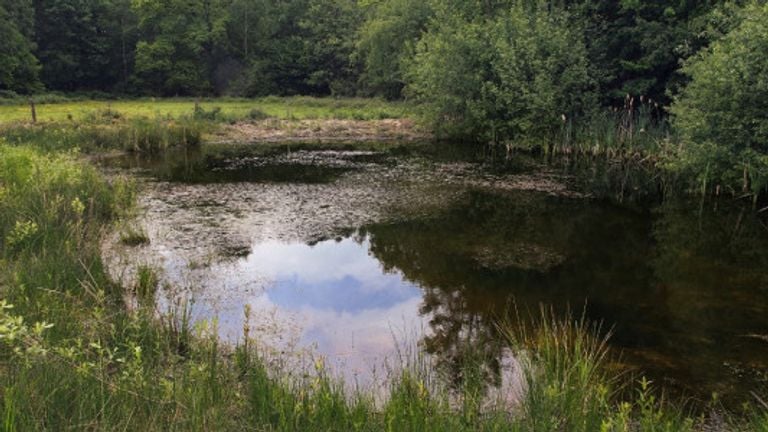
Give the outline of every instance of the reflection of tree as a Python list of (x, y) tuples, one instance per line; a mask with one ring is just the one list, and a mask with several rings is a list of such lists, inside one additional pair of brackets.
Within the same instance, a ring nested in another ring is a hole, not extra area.
[(132, 169), (140, 168), (149, 172), (152, 176), (165, 181), (185, 183), (194, 183), (273, 182), (328, 183), (352, 169), (348, 167), (327, 166), (320, 164), (312, 164), (282, 161), (273, 157), (280, 153), (278, 147), (268, 147), (255, 149), (251, 146), (205, 146), (195, 147), (173, 148), (158, 154), (150, 155), (135, 154), (124, 157), (118, 163), (124, 168)]
[(466, 303), (466, 299), (459, 290), (451, 292), (435, 288), (425, 287), (424, 301), (420, 312), (431, 317), (430, 321), (431, 333), (424, 337), (424, 347), (427, 352), (434, 355), (440, 367), (454, 379), (454, 383), (458, 385), (464, 382), (465, 374), (471, 372), (479, 372), (483, 378), (497, 385), (499, 374), (499, 364), (501, 353), (500, 339), (493, 324), (492, 315), (481, 311), (471, 311)]
[(717, 391), (723, 394), (741, 386), (742, 393), (753, 389), (750, 374), (733, 374), (723, 365), (749, 365), (760, 368), (767, 368), (768, 345), (745, 337), (745, 335), (768, 332), (768, 232), (751, 209), (728, 206), (722, 202), (717, 210), (712, 203), (702, 207), (686, 205), (676, 201), (670, 201), (657, 210), (653, 231), (657, 246), (653, 264), (655, 279), (664, 292), (667, 315), (663, 349), (685, 379), (699, 390)]
[(459, 204), (429, 218), (367, 227), (373, 254), (387, 270), (399, 269), (409, 279), (419, 284), (424, 290), (422, 313), (430, 317), (431, 334), (425, 338), (424, 345), (454, 377), (461, 379), (463, 362), (483, 360), (486, 377), (496, 377), (501, 352), (495, 324), (497, 319), (504, 318), (513, 302), (524, 310), (536, 311), (541, 302), (564, 312), (570, 304), (579, 309), (588, 297), (600, 320), (625, 293), (617, 293), (616, 285), (636, 288), (647, 279), (648, 271), (644, 264), (649, 244), (645, 223), (634, 213), (608, 209), (590, 202), (563, 200), (533, 193), (515, 193), (500, 195), (471, 191)]
[[(540, 304), (551, 305), (558, 314), (586, 306), (586, 318), (614, 329), (613, 345), (622, 348), (628, 360), (644, 368), (652, 377), (671, 376), (696, 384), (723, 382), (727, 372), (721, 364), (734, 352), (755, 363), (764, 362), (765, 350), (738, 335), (768, 330), (768, 233), (749, 212), (711, 211), (699, 214), (696, 208), (666, 204), (652, 212), (632, 210), (594, 201), (553, 198), (533, 193), (498, 194), (470, 192), (455, 205), (427, 218), (371, 226), (361, 234), (370, 236), (371, 252), (387, 270), (397, 269), (425, 290), (421, 312), (430, 317), (431, 334), (424, 339), (425, 348), (439, 359), (442, 367), (461, 381), (463, 364), (469, 356), (473, 362), (483, 358), (486, 377), (496, 377), (500, 353), (495, 326), (496, 318), (506, 318), (512, 301), (522, 315), (537, 311)], [(685, 371), (690, 364), (696, 377)]]

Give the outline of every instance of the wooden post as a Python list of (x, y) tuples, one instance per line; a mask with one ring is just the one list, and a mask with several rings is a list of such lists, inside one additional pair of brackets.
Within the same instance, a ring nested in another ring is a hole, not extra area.
[(34, 100), (31, 98), (29, 100), (31, 112), (32, 120), (33, 124), (37, 122), (37, 120), (36, 108)]

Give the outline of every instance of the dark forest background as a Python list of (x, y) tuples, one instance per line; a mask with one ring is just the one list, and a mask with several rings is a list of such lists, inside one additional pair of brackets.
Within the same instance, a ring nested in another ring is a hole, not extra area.
[(549, 22), (538, 26), (541, 50), (567, 52), (551, 53), (588, 78), (572, 77), (578, 87), (592, 91), (601, 104), (621, 103), (627, 93), (666, 102), (686, 81), (679, 72), (682, 63), (735, 25), (737, 5), (720, 1), (577, 0), (553, 2), (504, 0), (153, 0), (0, 0), (0, 89), (22, 94), (41, 91), (96, 91), (155, 96), (210, 95), (252, 96), (305, 94), (310, 95), (363, 96), (378, 95), (393, 99), (408, 96), (403, 90), (412, 82), (417, 87), (428, 66), (446, 68), (474, 60), (455, 51), (441, 65), (433, 64), (428, 51), (455, 38), (464, 39), (469, 50), (473, 38), (479, 40), (469, 57), (481, 57), (488, 47), (485, 39), (500, 35), (515, 38), (501, 23), (514, 23), (516, 19), (536, 19), (536, 9), (545, 8)]

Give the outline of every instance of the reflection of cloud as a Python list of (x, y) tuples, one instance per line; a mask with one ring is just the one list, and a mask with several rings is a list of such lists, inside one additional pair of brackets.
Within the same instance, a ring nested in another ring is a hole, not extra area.
[(269, 297), (275, 304), (285, 308), (296, 309), (306, 306), (316, 309), (358, 313), (365, 310), (387, 308), (412, 298), (421, 296), (417, 287), (403, 283), (399, 277), (389, 277), (388, 283), (378, 290), (370, 291), (364, 282), (351, 276), (347, 276), (340, 279), (332, 279), (310, 283), (304, 280), (298, 274), (289, 280), (282, 280), (266, 292)]
[(277, 281), (291, 278), (296, 274), (304, 283), (313, 284), (325, 281), (342, 279), (346, 277), (352, 277), (360, 281), (365, 290), (378, 290), (391, 288), (391, 281), (382, 275), (383, 271), (379, 262), (368, 255), (369, 244), (367, 240), (360, 245), (352, 239), (345, 239), (341, 241), (325, 241), (312, 246), (297, 243), (289, 244), (271, 241), (254, 245), (251, 254), (241, 266), (242, 271), (256, 271)]
[(393, 350), (397, 341), (411, 336), (408, 332), (420, 328), (421, 324), (419, 313), (420, 298), (414, 298), (385, 309), (367, 310), (364, 314), (341, 313), (325, 310), (317, 310), (309, 308), (302, 309), (299, 313), (305, 317), (304, 328), (304, 341), (317, 343), (321, 352), (331, 355), (342, 356), (353, 353), (367, 355), (374, 355)]
[(400, 274), (384, 274), (378, 261), (368, 254), (368, 241), (361, 245), (351, 239), (346, 239), (339, 242), (327, 241), (311, 247), (303, 244), (286, 244), (271, 242), (254, 246), (253, 252), (241, 266), (240, 273), (261, 273), (274, 282), (267, 292), (271, 301), (282, 307), (294, 310), (304, 307), (356, 313), (366, 310), (388, 308), (409, 299), (419, 297), (421, 293), (417, 287), (404, 281)]
[[(415, 343), (425, 324), (419, 312), (422, 296), (421, 289), (407, 281), (398, 273), (385, 273), (379, 262), (368, 253), (369, 243), (365, 240), (361, 245), (350, 238), (340, 241), (326, 241), (313, 246), (272, 242), (254, 245), (252, 254), (245, 260), (215, 266), (210, 269), (210, 277), (202, 286), (205, 300), (216, 299), (216, 306), (207, 303), (196, 304), (194, 310), (198, 318), (218, 316), (219, 334), (230, 340), (237, 340), (242, 334), (243, 307), (247, 304), (252, 308), (252, 327), (259, 342), (271, 348), (281, 349), (296, 342), (302, 347), (314, 346), (316, 353), (327, 357), (334, 370), (349, 379), (356, 378), (370, 382), (373, 369), (382, 370), (384, 360), (395, 355), (398, 347)], [(242, 289), (246, 280), (260, 285), (262, 289)]]

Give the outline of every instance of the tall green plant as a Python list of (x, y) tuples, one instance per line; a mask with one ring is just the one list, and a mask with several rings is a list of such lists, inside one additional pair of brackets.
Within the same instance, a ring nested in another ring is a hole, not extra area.
[(425, 104), (427, 116), (434, 125), (450, 135), (466, 136), (493, 142), (528, 139), (546, 139), (562, 129), (564, 120), (583, 114), (593, 103), (593, 86), (585, 49), (578, 30), (572, 24), (566, 11), (543, 1), (521, 2), (487, 13), (465, 13), (458, 7), (436, 7), (435, 17), (417, 47), (415, 55), (408, 68), (409, 91)]
[(721, 186), (737, 191), (751, 191), (756, 194), (768, 188), (768, 79), (768, 5), (753, 3), (743, 9), (741, 24), (685, 65), (684, 71), (692, 80), (672, 106), (671, 111), (674, 116), (674, 125), (680, 133), (682, 140), (676, 159), (669, 162), (674, 169), (692, 174), (704, 188)]

